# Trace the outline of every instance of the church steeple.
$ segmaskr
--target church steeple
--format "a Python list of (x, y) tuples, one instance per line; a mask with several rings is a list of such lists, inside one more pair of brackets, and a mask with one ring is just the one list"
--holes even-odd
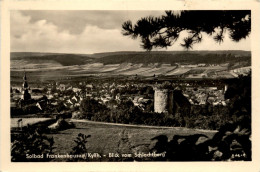
[(24, 75), (23, 80), (27, 80), (26, 73), (24, 70)]
[(31, 94), (30, 96), (29, 89), (30, 89), (28, 85), (26, 73), (24, 70), (23, 84), (22, 87), (23, 92), (22, 99), (26, 101), (30, 99), (31, 99)]
[(28, 85), (27, 81), (26, 72), (24, 72), (23, 83), (23, 89), (28, 89)]

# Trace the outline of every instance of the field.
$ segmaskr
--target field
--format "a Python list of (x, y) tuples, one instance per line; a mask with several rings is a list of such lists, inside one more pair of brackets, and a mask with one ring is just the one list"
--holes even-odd
[[(198, 51), (182, 52), (166, 51), (164, 52), (117, 52), (93, 54), (66, 54), (44, 53), (39, 53), (21, 52), (11, 53), (11, 64), (10, 68), (11, 72), (11, 82), (16, 84), (20, 80), (24, 70), (28, 73), (28, 78), (35, 81), (37, 83), (49, 80), (64, 80), (78, 77), (101, 76), (105, 77), (110, 76), (130, 76), (153, 77), (154, 75), (159, 76), (171, 77), (204, 78), (233, 78), (246, 71), (251, 67), (251, 52), (247, 51)], [(232, 66), (232, 70), (228, 70), (228, 65)], [(203, 64), (206, 66), (198, 66), (198, 64)], [(245, 69), (242, 67), (248, 67)]]
[[(33, 64), (27, 65), (26, 72), (27, 72), (27, 76), (31, 83), (33, 82), (38, 83), (43, 82), (49, 80), (63, 81), (74, 78), (81, 77), (89, 77), (93, 76), (104, 77), (132, 76), (147, 77), (159, 76), (162, 77), (176, 77), (180, 76), (183, 78), (234, 78), (240, 72), (234, 73), (235, 70), (228, 70), (226, 66), (217, 66), (199, 67), (179, 66), (168, 64), (148, 64), (150, 65), (140, 64), (125, 63), (119, 64), (111, 64), (105, 65), (101, 63), (95, 63), (83, 65), (65, 66), (56, 66), (50, 65), (50, 67), (46, 67), (46, 62), (41, 69), (38, 64)], [(22, 83), (21, 79), (24, 74), (24, 69), (20, 68), (16, 67), (11, 67), (11, 80), (12, 84)], [(30, 65), (33, 68), (29, 68)], [(39, 66), (36, 69), (35, 66)]]
[[(87, 147), (89, 153), (98, 153), (102, 155), (108, 155), (108, 153), (132, 153), (135, 151), (140, 150), (145, 153), (149, 153), (149, 149), (155, 143), (151, 139), (159, 135), (166, 135), (170, 140), (175, 134), (181, 135), (204, 134), (211, 138), (212, 138), (216, 131), (207, 131), (199, 130), (184, 128), (166, 128), (152, 127), (126, 126), (109, 125), (96, 122), (74, 122), (75, 128), (65, 130), (59, 132), (55, 134), (48, 134), (48, 136), (53, 137), (55, 144), (54, 154), (66, 154), (70, 152), (75, 144), (74, 140), (80, 132), (86, 135), (92, 135), (88, 138)], [(107, 157), (100, 158), (92, 159), (92, 161), (116, 161), (116, 159), (107, 159)], [(65, 161), (65, 159), (53, 159), (53, 161)], [(200, 140), (201, 143), (204, 140)]]
[[(22, 122), (22, 125), (25, 126), (29, 125), (33, 125), (40, 122), (44, 122), (52, 120), (51, 118), (22, 118)], [(18, 127), (18, 120), (21, 119), (21, 118), (11, 118), (11, 128), (14, 128)]]

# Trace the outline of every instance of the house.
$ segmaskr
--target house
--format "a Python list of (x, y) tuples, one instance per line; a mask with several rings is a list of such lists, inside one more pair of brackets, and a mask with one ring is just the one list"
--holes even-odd
[(93, 90), (93, 85), (91, 84), (87, 84), (86, 86), (86, 90)]
[(110, 99), (107, 97), (102, 96), (101, 99), (102, 102), (105, 103), (109, 101)]
[(68, 86), (66, 90), (72, 90), (73, 89), (72, 86)]
[(75, 92), (76, 93), (81, 91), (81, 89), (79, 88), (74, 87), (72, 88), (73, 92)]
[(47, 96), (48, 99), (52, 99), (54, 96), (50, 94), (48, 95)]
[(55, 106), (59, 105), (58, 104), (58, 102), (57, 101), (50, 103)]
[(202, 63), (198, 64), (198, 67), (205, 67), (207, 65), (205, 63)]
[(65, 91), (66, 89), (66, 88), (65, 84), (60, 84), (58, 88), (56, 89), (59, 89), (61, 91)]
[(115, 95), (115, 100), (120, 100), (121, 95), (119, 94), (121, 93), (117, 93), (116, 97)]
[(18, 93), (22, 92), (22, 87), (13, 87), (11, 88), (13, 92), (14, 93)]
[(73, 97), (69, 99), (68, 98), (66, 102), (67, 104), (68, 105), (69, 105), (73, 107), (79, 107), (80, 106), (81, 98), (78, 96), (73, 96)]
[(16, 108), (17, 107), (16, 102), (11, 101), (10, 106), (12, 108)]
[(92, 97), (92, 94), (88, 93), (86, 93), (86, 97)]
[(36, 105), (40, 110), (44, 110), (45, 109), (47, 105), (47, 101), (46, 100), (42, 100), (38, 102), (37, 101)]

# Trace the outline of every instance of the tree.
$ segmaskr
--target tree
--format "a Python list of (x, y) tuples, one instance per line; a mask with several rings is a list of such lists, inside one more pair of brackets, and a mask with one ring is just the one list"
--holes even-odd
[(203, 37), (202, 33), (212, 36), (215, 41), (219, 43), (223, 42), (224, 38), (224, 33), (228, 31), (230, 37), (233, 41), (237, 42), (246, 37), (250, 35), (251, 29), (251, 14), (250, 10), (236, 10), (222, 11), (218, 10), (204, 11), (206, 10), (200, 11), (182, 11), (178, 13), (178, 14), (172, 11), (165, 11), (165, 14), (160, 17), (144, 17), (138, 20), (134, 26), (130, 20), (123, 23), (122, 26), (123, 29), (122, 34), (126, 36), (130, 36), (134, 39), (140, 37), (142, 42), (141, 47), (149, 51), (153, 48), (166, 48), (173, 45), (179, 38), (181, 32), (187, 31), (189, 35), (183, 39), (183, 43), (180, 45), (186, 49), (192, 49), (193, 45), (201, 42)]
[(105, 111), (107, 109), (106, 106), (105, 106), (101, 104), (97, 101), (93, 99), (87, 98), (82, 100), (79, 108), (81, 112), (85, 117), (85, 118), (90, 119), (91, 119), (92, 115), (93, 117), (95, 113)]
[[(46, 158), (46, 154), (51, 154), (53, 153), (53, 149), (54, 141), (53, 137), (47, 137), (40, 128), (36, 128), (31, 126), (28, 126), (23, 128), (24, 131), (21, 134), (13, 136), (14, 137), (14, 141), (12, 142), (11, 149), (11, 161), (14, 162), (38, 161), (50, 161), (48, 160), (50, 159)], [(27, 155), (44, 155), (41, 157), (31, 158), (27, 158)]]
[[(237, 117), (244, 116), (251, 119), (251, 110), (252, 106), (251, 95), (252, 94), (251, 89), (251, 77), (252, 79), (251, 72), (247, 75), (243, 76), (242, 75), (230, 81), (230, 83), (228, 83), (228, 88), (226, 92), (225, 93), (225, 99), (229, 99), (229, 104), (228, 102), (229, 107), (230, 115), (234, 115)], [(247, 124), (249, 128), (251, 124), (251, 121)]]
[(57, 112), (60, 112), (66, 110), (66, 108), (63, 102), (58, 102), (57, 106), (56, 107)]

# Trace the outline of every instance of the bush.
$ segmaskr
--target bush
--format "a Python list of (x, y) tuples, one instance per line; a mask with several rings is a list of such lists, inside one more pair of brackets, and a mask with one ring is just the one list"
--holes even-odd
[(166, 153), (166, 157), (157, 159), (157, 160), (162, 161), (217, 161), (235, 161), (240, 160), (247, 161), (251, 161), (251, 134), (250, 129), (243, 127), (246, 118), (237, 123), (228, 123), (221, 127), (219, 131), (215, 134), (213, 138), (200, 143), (197, 143), (201, 137), (207, 138), (207, 135), (197, 134), (186, 136), (174, 135), (172, 139), (169, 141), (168, 137), (164, 135), (159, 135), (151, 139), (157, 141), (150, 150), (151, 152), (162, 153)]
[(84, 117), (81, 112), (77, 111), (76, 111), (72, 113), (72, 117), (70, 118), (75, 119), (84, 119)]
[(64, 130), (71, 128), (75, 127), (74, 126), (74, 125), (73, 123), (69, 123), (65, 120), (61, 118), (57, 120), (57, 122), (53, 124), (48, 127), (49, 129), (57, 131)]
[[(11, 161), (13, 162), (17, 162), (38, 161), (47, 161), (50, 160), (46, 158), (46, 154), (50, 154), (52, 153), (54, 141), (53, 138), (48, 138), (47, 136), (43, 135), (42, 131), (38, 128), (34, 128), (29, 126), (24, 128), (24, 130), (21, 134), (14, 136), (13, 140), (14, 140), (11, 145)], [(42, 155), (43, 158), (27, 158), (28, 155)]]
[[(86, 143), (88, 142), (87, 139), (92, 136), (90, 135), (87, 136), (81, 133), (79, 133), (77, 137), (74, 141), (76, 144), (73, 148), (70, 154), (73, 155), (79, 155), (86, 154), (87, 152)], [(81, 161), (84, 159), (80, 158), (73, 158), (73, 161)], [(85, 162), (86, 161), (88, 160), (86, 156)]]

